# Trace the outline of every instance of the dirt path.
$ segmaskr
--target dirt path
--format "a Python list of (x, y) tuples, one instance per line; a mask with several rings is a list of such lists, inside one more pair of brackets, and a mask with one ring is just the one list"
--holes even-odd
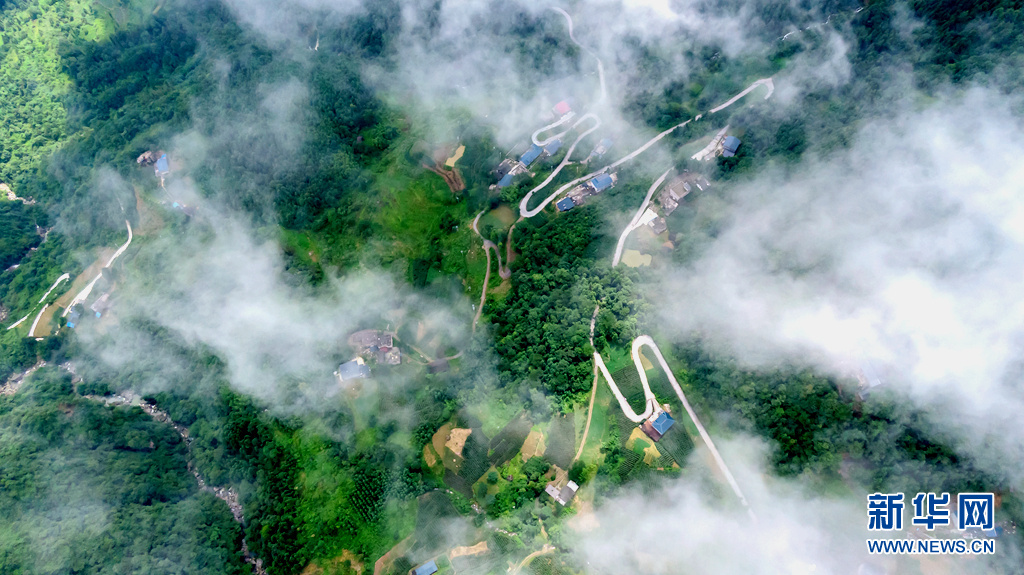
[(452, 193), (458, 193), (466, 188), (465, 184), (457, 168), (453, 167), (449, 170), (442, 163), (435, 166), (431, 166), (423, 164), (424, 168), (440, 176), (445, 182)]
[[(503, 267), (500, 256), (500, 252), (496, 244), (489, 239), (483, 238), (478, 229), (478, 221), (485, 211), (481, 210), (474, 219), (472, 225), (473, 230), (482, 240), (487, 262), (480, 302), (472, 324), (472, 331), (475, 332), (479, 320), (485, 303), (491, 267), (491, 251), (493, 249), (498, 260), (499, 276), (503, 279), (509, 279), (511, 276), (511, 270), (506, 266)], [(454, 357), (461, 356), (461, 352)]]
[(545, 544), (541, 550), (532, 553), (526, 556), (512, 572), (512, 575), (518, 575), (522, 569), (535, 559), (536, 557), (554, 552), (556, 548), (549, 544)]

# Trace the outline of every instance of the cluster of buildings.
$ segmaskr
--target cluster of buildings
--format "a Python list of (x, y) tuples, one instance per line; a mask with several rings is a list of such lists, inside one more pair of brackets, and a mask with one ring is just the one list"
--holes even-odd
[(589, 196), (596, 195), (614, 186), (617, 181), (617, 177), (615, 173), (610, 174), (604, 173), (598, 175), (586, 182), (570, 190), (566, 197), (556, 203), (557, 211), (564, 212), (583, 204)]
[(522, 154), (518, 160), (508, 159), (503, 160), (495, 170), (496, 174), (499, 178), (497, 185), (498, 188), (504, 188), (511, 185), (515, 176), (529, 171), (529, 166), (542, 157), (550, 157), (557, 153), (562, 147), (562, 143), (560, 139), (555, 139), (543, 147), (533, 144)]
[(341, 382), (370, 377), (368, 361), (372, 361), (379, 365), (397, 365), (401, 363), (401, 350), (394, 345), (394, 334), (380, 330), (368, 329), (355, 332), (348, 337), (348, 344), (357, 351), (357, 356), (348, 362), (341, 364), (334, 375)]
[(702, 190), (710, 184), (704, 177), (695, 173), (686, 172), (675, 178), (661, 191), (656, 199), (657, 209), (648, 208), (641, 216), (638, 225), (647, 225), (655, 235), (661, 234), (667, 230), (667, 224), (665, 218), (677, 209), (683, 198), (692, 191), (694, 187)]

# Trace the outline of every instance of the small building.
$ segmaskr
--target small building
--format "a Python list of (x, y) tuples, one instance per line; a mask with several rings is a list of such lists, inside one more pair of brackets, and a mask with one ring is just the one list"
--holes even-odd
[(659, 193), (658, 200), (666, 216), (671, 214), (678, 206), (681, 201), (692, 189), (691, 184), (687, 181), (689, 174), (675, 178), (666, 188)]
[(565, 486), (560, 489), (553, 483), (549, 483), (545, 488), (545, 492), (549, 494), (556, 502), (563, 506), (567, 505), (574, 497), (579, 487), (574, 481), (569, 481)]
[(72, 310), (69, 314), (67, 320), (67, 326), (74, 330), (79, 323), (81, 318), (81, 313), (76, 310)]
[(520, 157), (520, 161), (524, 166), (528, 166), (536, 160), (540, 156), (543, 151), (543, 148), (535, 144), (534, 144)]
[(592, 189), (594, 193), (599, 193), (613, 186), (616, 180), (614, 174), (600, 174), (589, 181), (588, 186)]
[(166, 154), (161, 154), (156, 163), (155, 171), (158, 176), (166, 176), (169, 172), (169, 164), (168, 159)]
[(504, 177), (504, 176), (512, 171), (515, 164), (513, 160), (506, 158), (499, 164), (495, 170), (495, 174), (499, 179)]
[(499, 180), (497, 184), (498, 188), (504, 188), (512, 185), (514, 177), (512, 173), (507, 173)]
[(573, 199), (567, 197), (557, 202), (556, 205), (558, 211), (563, 212), (567, 211), (575, 207), (576, 204), (574, 203)]
[(641, 429), (655, 442), (659, 441), (663, 436), (674, 424), (674, 420), (666, 411), (660, 411), (652, 416), (641, 425)]
[(562, 141), (559, 139), (555, 139), (547, 144), (544, 148), (545, 155), (552, 156), (555, 154), (561, 149), (562, 145)]
[(603, 138), (598, 144), (590, 153), (588, 156), (587, 161), (589, 161), (594, 158), (598, 158), (604, 155), (613, 144), (613, 140), (607, 138)]
[(361, 357), (357, 357), (351, 361), (341, 364), (338, 369), (334, 374), (338, 378), (339, 382), (343, 382), (352, 380), (366, 378), (370, 376), (370, 372), (369, 368)]
[(656, 235), (667, 231), (667, 223), (664, 217), (657, 217), (656, 218), (647, 223), (647, 224)]
[(571, 102), (567, 99), (557, 103), (553, 108), (554, 113), (559, 116), (563, 116), (572, 112)]
[(722, 155), (725, 157), (731, 157), (735, 155), (737, 150), (741, 143), (739, 139), (733, 136), (727, 136), (723, 142), (722, 147)]
[(435, 561), (431, 560), (415, 568), (410, 571), (410, 575), (431, 575), (438, 572), (438, 568)]
[(110, 308), (109, 299), (109, 292), (99, 297), (92, 305), (90, 308), (94, 313), (96, 318), (100, 318), (105, 311)]

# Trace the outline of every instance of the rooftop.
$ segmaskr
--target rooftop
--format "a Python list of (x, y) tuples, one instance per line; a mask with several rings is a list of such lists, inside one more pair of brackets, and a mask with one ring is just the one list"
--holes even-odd
[(358, 378), (365, 378), (370, 376), (370, 370), (366, 365), (362, 358), (356, 358), (348, 362), (341, 364), (335, 373), (340, 381), (345, 381)]
[(431, 575), (437, 572), (438, 568), (435, 562), (432, 560), (417, 567), (411, 571), (411, 575)]
[(556, 205), (557, 209), (562, 212), (567, 211), (575, 207), (575, 204), (571, 198), (564, 198), (557, 202)]
[(652, 423), (653, 427), (660, 433), (663, 435), (674, 424), (674, 420), (667, 412), (661, 411), (656, 417)]
[(523, 164), (528, 166), (533, 162), (539, 157), (543, 150), (544, 149), (534, 143), (520, 158), (520, 160)]
[(723, 156), (728, 157), (734, 156), (737, 150), (741, 143), (739, 139), (733, 136), (727, 136), (723, 142)]
[(607, 174), (601, 174), (591, 179), (589, 183), (595, 191), (599, 192), (609, 188), (613, 185), (614, 181), (611, 175)]
[(559, 139), (555, 139), (547, 144), (544, 148), (545, 153), (549, 155), (553, 155), (559, 151), (562, 146), (562, 141)]

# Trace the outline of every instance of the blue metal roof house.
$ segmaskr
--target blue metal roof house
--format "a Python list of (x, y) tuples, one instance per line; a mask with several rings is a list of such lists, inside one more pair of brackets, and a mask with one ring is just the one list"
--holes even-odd
[(610, 174), (600, 174), (589, 181), (589, 183), (595, 192), (601, 192), (609, 188), (613, 185), (614, 181)]
[(507, 187), (511, 185), (513, 181), (513, 175), (510, 173), (506, 174), (498, 181), (497, 186), (501, 188)]
[(81, 313), (76, 310), (70, 311), (67, 321), (67, 326), (72, 329), (75, 329), (81, 317)]
[(338, 379), (343, 382), (353, 379), (370, 377), (370, 372), (369, 368), (362, 359), (358, 357), (348, 362), (340, 365), (335, 374)]
[(660, 440), (663, 435), (675, 424), (674, 419), (666, 412), (663, 411), (652, 416), (641, 425), (641, 429), (652, 439), (656, 441)]
[(733, 136), (729, 136), (724, 139), (723, 145), (723, 157), (730, 157), (734, 156), (737, 150), (741, 143), (739, 139)]
[(437, 572), (438, 568), (433, 560), (432, 560), (416, 568), (411, 571), (411, 575), (431, 575)]
[(563, 212), (567, 211), (575, 207), (575, 204), (571, 198), (564, 198), (555, 204), (559, 212)]
[(158, 160), (157, 160), (155, 169), (158, 174), (165, 174), (169, 172), (169, 165), (168, 160), (166, 154), (162, 154)]
[(543, 151), (543, 148), (534, 144), (520, 157), (520, 161), (525, 165), (528, 166), (536, 160), (540, 155)]
[(559, 151), (562, 146), (562, 141), (559, 139), (555, 139), (547, 144), (544, 148), (544, 152), (549, 156), (552, 156)]

